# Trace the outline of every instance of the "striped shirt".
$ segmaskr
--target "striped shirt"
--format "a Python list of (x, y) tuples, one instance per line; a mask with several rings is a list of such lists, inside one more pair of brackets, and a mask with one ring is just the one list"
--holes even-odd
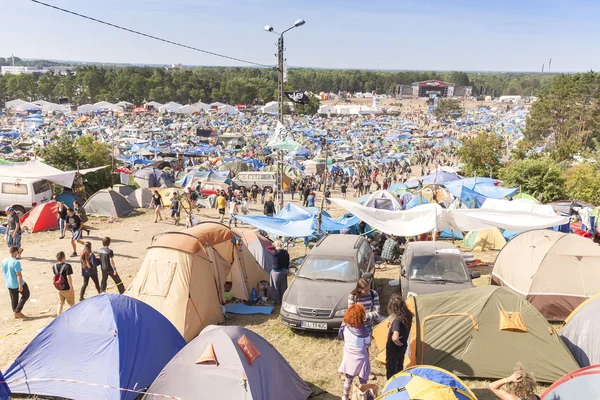
[(371, 326), (376, 323), (379, 317), (380, 313), (380, 302), (378, 293), (374, 290), (370, 290), (370, 294), (362, 295), (355, 301), (354, 297), (351, 293), (348, 298), (348, 303), (349, 307), (354, 304), (360, 304), (364, 306), (366, 310), (365, 326)]

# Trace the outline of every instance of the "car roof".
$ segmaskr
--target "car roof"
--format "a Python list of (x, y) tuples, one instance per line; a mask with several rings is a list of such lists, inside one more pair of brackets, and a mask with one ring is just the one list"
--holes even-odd
[(20, 183), (32, 183), (40, 181), (44, 181), (46, 179), (38, 178), (20, 178), (4, 176), (0, 176), (0, 182), (4, 183), (9, 182), (13, 183), (17, 181)]
[(460, 251), (452, 244), (447, 242), (443, 242), (437, 241), (436, 242), (430, 241), (425, 241), (421, 242), (409, 242), (408, 247), (412, 250), (413, 256), (420, 256), (431, 255), (435, 254), (438, 250), (446, 250), (444, 251), (452, 250), (456, 251), (456, 255), (460, 255)]
[(358, 246), (364, 239), (362, 236), (354, 235), (332, 234), (327, 236), (319, 241), (313, 248), (309, 254), (310, 256), (317, 255), (333, 256), (337, 255), (347, 257), (353, 257), (357, 250)]

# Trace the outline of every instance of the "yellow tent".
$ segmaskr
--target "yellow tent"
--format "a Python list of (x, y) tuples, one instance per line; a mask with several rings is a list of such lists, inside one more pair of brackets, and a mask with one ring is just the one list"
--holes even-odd
[(475, 231), (472, 231), (468, 233), (464, 240), (465, 245), (474, 251), (500, 250), (507, 244), (506, 240), (498, 228), (492, 228)]

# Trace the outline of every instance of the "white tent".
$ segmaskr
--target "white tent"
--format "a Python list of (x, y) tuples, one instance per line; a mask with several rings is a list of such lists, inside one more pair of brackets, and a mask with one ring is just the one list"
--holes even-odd
[[(270, 102), (263, 106), (259, 109), (261, 113), (272, 114), (277, 114), (278, 112), (278, 102), (274, 101)], [(287, 106), (291, 108), (293, 111), (293, 104), (290, 102), (286, 102)]]
[(51, 105), (55, 105), (57, 104), (48, 101), (42, 100), (38, 100), (31, 103), (34, 104), (43, 108), (45, 106)]
[(184, 107), (180, 104), (175, 102), (169, 102), (158, 108), (159, 113), (179, 113), (181, 108)]
[(187, 104), (189, 105), (182, 106), (179, 110), (178, 112), (182, 114), (191, 114), (197, 112), (201, 112), (202, 109), (198, 106), (197, 105), (193, 105)]
[(8, 110), (17, 108), (23, 104), (33, 104), (28, 102), (20, 99), (14, 99), (16, 100), (7, 101), (5, 104), (6, 109)]
[(220, 114), (235, 115), (239, 113), (238, 109), (236, 107), (229, 105), (224, 105), (219, 107), (218, 112)]
[(200, 101), (194, 105), (206, 111), (211, 109), (211, 106), (208, 104), (204, 103)]
[(217, 107), (217, 108), (226, 105), (223, 103), (218, 102), (214, 102), (209, 104), (210, 107)]
[(105, 108), (115, 106), (114, 104), (106, 101), (101, 101), (93, 104), (95, 106), (99, 108)]
[(145, 104), (147, 106), (151, 106), (155, 108), (156, 109), (157, 109), (164, 105), (155, 101), (152, 101)]
[(318, 113), (321, 114), (337, 114), (337, 110), (335, 106), (325, 105), (323, 105), (319, 107)]
[(133, 106), (135, 104), (125, 101), (121, 101), (117, 103), (114, 105), (122, 107), (124, 108), (129, 106)]
[(84, 114), (93, 113), (101, 111), (102, 110), (98, 107), (92, 104), (85, 104), (78, 107), (77, 108), (77, 113), (80, 114)]

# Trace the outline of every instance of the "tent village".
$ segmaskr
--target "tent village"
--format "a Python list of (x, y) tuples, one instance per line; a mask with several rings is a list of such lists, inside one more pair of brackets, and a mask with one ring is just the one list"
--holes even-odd
[[(5, 318), (0, 324), (0, 400), (30, 396), (77, 399), (327, 399), (351, 395), (353, 399), (492, 399), (490, 387), (521, 369), (526, 379), (535, 379), (541, 399), (600, 399), (600, 246), (589, 238), (595, 234), (597, 206), (571, 201), (543, 204), (517, 187), (508, 187), (495, 178), (462, 175), (457, 153), (463, 139), (484, 130), (496, 132), (512, 147), (521, 140), (528, 108), (472, 107), (461, 120), (448, 125), (419, 108), (393, 115), (371, 112), (332, 116), (290, 117), (284, 126), (268, 113), (248, 114), (223, 104), (210, 113), (211, 105), (153, 104), (155, 111), (125, 112), (123, 105), (91, 104), (79, 106), (75, 115), (46, 113), (43, 106), (15, 100), (6, 106), (17, 112), (0, 119), (6, 161), (0, 166), (1, 204), (19, 216), (22, 275), (32, 295), (13, 320), (7, 295), (0, 302)], [(73, 137), (88, 137), (111, 148), (111, 164), (67, 172), (48, 165), (32, 149), (50, 145), (60, 130)], [(52, 272), (57, 252), (71, 253), (71, 244), (75, 255), (65, 259), (77, 271), (88, 249), (98, 255), (103, 287), (98, 285), (98, 275), (72, 274), (73, 286), (83, 285), (78, 302), (55, 316), (57, 274)], [(358, 343), (369, 343), (365, 363), (355, 375), (349, 372), (358, 350), (349, 348), (349, 336)], [(99, 173), (110, 177), (111, 183), (88, 194), (86, 187)], [(410, 318), (389, 313), (395, 300)], [(392, 338), (396, 324), (407, 330), (403, 338)], [(74, 239), (65, 238), (65, 222)], [(59, 304), (66, 295), (58, 289)], [(64, 206), (70, 216), (60, 217)]]

